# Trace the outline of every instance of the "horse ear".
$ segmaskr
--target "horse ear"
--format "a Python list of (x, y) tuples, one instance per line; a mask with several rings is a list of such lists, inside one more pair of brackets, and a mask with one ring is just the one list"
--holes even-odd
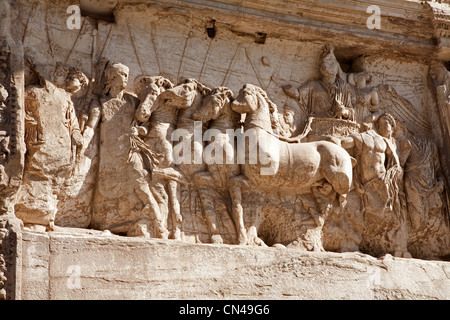
[(206, 96), (210, 94), (211, 94), (212, 90), (209, 88), (205, 86), (204, 86), (201, 91), (202, 93), (202, 95)]
[(231, 90), (227, 88), (224, 93), (225, 93), (225, 97), (229, 98), (231, 100), (234, 98), (234, 94)]
[(200, 83), (201, 82), (196, 81), (197, 89), (198, 90), (200, 91), (203, 96), (211, 95), (212, 91), (213, 90), (208, 87)]
[(233, 98), (233, 92), (228, 88), (224, 87), (220, 87), (213, 90), (212, 93), (213, 94), (219, 93), (222, 100), (223, 99), (227, 99), (227, 98), (231, 101)]
[(168, 89), (172, 89), (173, 87), (173, 85), (171, 81), (167, 79), (164, 79), (162, 87), (163, 86), (166, 90)]

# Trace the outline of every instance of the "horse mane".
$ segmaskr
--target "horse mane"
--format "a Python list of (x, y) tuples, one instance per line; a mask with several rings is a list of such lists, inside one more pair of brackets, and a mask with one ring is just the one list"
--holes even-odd
[(183, 84), (192, 83), (196, 84), (196, 89), (204, 96), (211, 94), (212, 90), (212, 89), (201, 83), (195, 79), (191, 78), (186, 78), (188, 79), (184, 79), (180, 84)]
[(139, 91), (139, 93), (142, 89), (147, 88), (152, 84), (154, 84), (160, 88), (164, 88), (166, 90), (170, 89), (174, 86), (171, 81), (161, 76), (156, 76), (138, 75), (134, 80), (134, 85), (135, 91)]
[(281, 127), (281, 124), (279, 120), (278, 113), (278, 107), (268, 96), (266, 92), (259, 87), (256, 86), (251, 84), (246, 84), (245, 87), (246, 88), (250, 89), (257, 95), (260, 100), (262, 97), (267, 104), (269, 109), (269, 113), (272, 129), (277, 129), (275, 130), (280, 131)]

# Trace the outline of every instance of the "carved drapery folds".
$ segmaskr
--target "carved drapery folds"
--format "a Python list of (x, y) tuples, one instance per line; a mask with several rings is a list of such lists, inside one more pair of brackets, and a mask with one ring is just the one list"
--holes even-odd
[[(213, 83), (205, 71), (212, 62), (207, 61), (213, 41), (208, 45), (203, 63), (191, 59), (200, 72), (198, 76), (183, 79), (183, 64), (189, 63), (185, 53), (195, 44), (191, 32), (183, 39), (179, 64), (169, 76), (164, 70), (171, 58), (159, 54), (153, 19), (146, 53), (155, 58), (151, 70), (139, 52), (142, 42), (122, 20), (129, 4), (122, 4), (116, 8), (119, 26), (87, 18), (66, 55), (61, 59), (52, 39), (52, 32), (46, 32), (51, 60), (43, 63), (30, 47), (25, 55), (6, 39), (0, 38), (0, 188), (2, 213), (14, 213), (29, 229), (45, 231), (60, 227), (93, 228), (122, 235), (223, 244), (260, 245), (280, 245), (314, 251), (360, 251), (376, 256), (389, 253), (401, 257), (442, 257), (450, 254), (448, 179), (450, 172), (448, 151), (444, 147), (450, 145), (449, 74), (440, 61), (430, 67), (430, 79), (435, 90), (439, 127), (412, 104), (414, 89), (398, 91), (393, 80), (384, 81), (382, 69), (344, 67), (332, 44), (321, 38), (313, 45), (322, 44), (317, 65), (311, 66), (305, 82), (275, 79), (264, 83), (257, 71), (272, 69), (274, 79), (283, 67), (284, 50), (277, 67), (266, 55), (260, 58), (262, 67), (253, 63), (251, 50), (238, 44), (228, 62), (217, 68), (224, 71), (224, 79)], [(434, 15), (433, 29), (440, 38), (439, 57), (445, 57), (448, 19), (439, 6), (430, 5)], [(126, 52), (110, 53), (108, 47), (120, 27), (118, 39), (126, 34), (131, 41), (123, 50), (137, 59), (136, 66), (125, 65), (119, 56)], [(14, 77), (16, 51), (24, 59), (22, 84)], [(245, 80), (254, 71), (253, 83), (234, 77), (233, 90), (228, 80), (241, 71)], [(91, 45), (88, 50), (71, 59), (79, 43)], [(286, 56), (301, 62), (299, 52), (286, 48)], [(175, 19), (187, 19), (185, 10), (177, 13)], [(33, 32), (25, 25), (22, 41)], [(143, 10), (158, 11), (159, 6), (142, 6)], [(37, 7), (26, 7), (32, 17)], [(89, 68), (78, 62), (89, 60)]]
[[(210, 88), (194, 79), (187, 79), (175, 84), (161, 76), (138, 76), (134, 82), (136, 94), (126, 93), (130, 68), (120, 63), (104, 60), (98, 65), (95, 82), (103, 84), (92, 93), (88, 91), (89, 82), (83, 73), (73, 67), (57, 65), (52, 82), (43, 78), (30, 59), (28, 71), (35, 81), (26, 87), (26, 121), (27, 165), (15, 212), (30, 229), (40, 224), (52, 228), (55, 220), (62, 226), (89, 227), (125, 235), (159, 238), (254, 245), (280, 244), (309, 250), (362, 251), (373, 255), (390, 254), (405, 257), (445, 256), (448, 248), (447, 190), (436, 144), (422, 133), (429, 135), (429, 124), (422, 119), (415, 124), (409, 118), (415, 114), (403, 112), (412, 106), (387, 85), (368, 86), (370, 75), (364, 71), (343, 73), (331, 47), (325, 46), (320, 68), (322, 77), (296, 88), (291, 85), (283, 85), (286, 97), (297, 101), (306, 120), (303, 133), (293, 136), (285, 117), (263, 89), (247, 83), (236, 93), (225, 87)], [(84, 188), (87, 199), (78, 202), (84, 210), (72, 208), (73, 217), (65, 209), (64, 203), (75, 203), (82, 194), (71, 192), (71, 187), (80, 190), (77, 180), (96, 181)], [(200, 217), (204, 226), (197, 230), (192, 213)], [(286, 229), (286, 219), (293, 219), (293, 225)], [(36, 194), (46, 204), (40, 206)], [(240, 123), (240, 114), (245, 115), (245, 121)]]

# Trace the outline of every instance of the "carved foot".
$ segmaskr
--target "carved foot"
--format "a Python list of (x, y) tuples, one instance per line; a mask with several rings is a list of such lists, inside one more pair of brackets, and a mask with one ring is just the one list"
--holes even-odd
[(223, 244), (223, 239), (220, 234), (215, 234), (211, 236), (211, 239), (212, 243), (217, 244)]
[(47, 232), (49, 227), (47, 226), (36, 224), (24, 224), (24, 229), (27, 230), (35, 232), (43, 233)]
[(183, 234), (179, 228), (176, 228), (173, 235), (173, 239), (176, 240), (182, 241), (184, 237), (183, 238)]
[(161, 239), (165, 239), (165, 240), (169, 239), (169, 232), (168, 230), (164, 230), (160, 232), (160, 234), (159, 238)]
[(412, 258), (412, 255), (407, 251), (395, 251), (394, 254), (395, 257), (410, 258)]
[(140, 237), (147, 238), (151, 238), (151, 236), (148, 230), (148, 221), (144, 220), (139, 220), (132, 226), (130, 228), (127, 233), (127, 236), (134, 237)]

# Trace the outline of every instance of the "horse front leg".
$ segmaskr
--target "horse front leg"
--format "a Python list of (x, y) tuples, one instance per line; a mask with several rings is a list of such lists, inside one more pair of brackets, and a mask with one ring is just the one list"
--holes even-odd
[(212, 179), (212, 177), (210, 173), (206, 171), (201, 171), (194, 174), (194, 179), (196, 183), (196, 187), (202, 206), (210, 230), (211, 238), (211, 243), (222, 244), (223, 240), (218, 227), (217, 214), (214, 203), (214, 198), (211, 194), (214, 185)]
[(230, 196), (232, 201), (232, 215), (235, 225), (237, 233), (237, 239), (239, 244), (244, 245), (248, 244), (248, 239), (243, 216), (244, 216), (242, 204), (242, 189), (241, 189), (243, 185), (248, 185), (247, 179), (243, 176), (237, 176), (229, 179), (228, 183)]
[(179, 198), (180, 200), (180, 194), (177, 181), (172, 180), (168, 180), (167, 183), (168, 196), (168, 200), (170, 205), (170, 209), (172, 216), (172, 220), (174, 228), (174, 240), (182, 240), (182, 230), (181, 232), (183, 219), (181, 212)]

